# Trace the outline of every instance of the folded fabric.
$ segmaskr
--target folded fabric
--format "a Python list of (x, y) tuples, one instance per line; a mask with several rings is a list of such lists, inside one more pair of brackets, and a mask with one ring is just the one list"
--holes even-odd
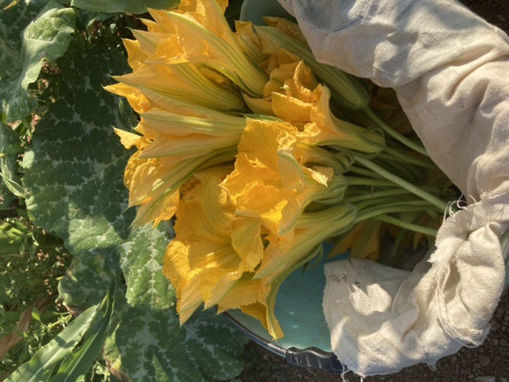
[(503, 291), (507, 256), (500, 245), (500, 238), (509, 227), (509, 37), (458, 3), (444, 0), (278, 0), (288, 12), (295, 16), (317, 59), (360, 77), (369, 78), (378, 85), (395, 88), (402, 107), (433, 161), (443, 170), (465, 195), (469, 205), (445, 220), (438, 233), (435, 251), (411, 272), (393, 269), (365, 260), (340, 261), (326, 266), (327, 283), (324, 293), (324, 313), (331, 332), (332, 350), (348, 368), (361, 375), (388, 374), (419, 362), (434, 364), (438, 359), (458, 351), (462, 345), (479, 345), (489, 331), (489, 321)]

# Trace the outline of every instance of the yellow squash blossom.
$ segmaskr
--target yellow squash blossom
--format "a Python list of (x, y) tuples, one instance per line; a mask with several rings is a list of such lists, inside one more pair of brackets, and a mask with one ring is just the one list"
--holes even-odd
[[(144, 20), (147, 31), (133, 31), (135, 40), (124, 40), (132, 73), (113, 77), (120, 83), (106, 88), (113, 93), (130, 98), (130, 103), (140, 105), (141, 94), (148, 99), (170, 97), (218, 110), (242, 110), (244, 105), (240, 95), (228, 78), (237, 79), (236, 84), (251, 94), (258, 94), (249, 89), (250, 85), (262, 87), (266, 80), (265, 74), (249, 61), (242, 52), (222, 13), (226, 4), (219, 5), (213, 0), (198, 0), (196, 1), (182, 1), (178, 10), (172, 11), (150, 11), (155, 21)], [(229, 64), (226, 76), (222, 74), (221, 60)]]
[[(270, 77), (265, 84), (263, 90), (263, 98), (257, 98), (251, 97), (243, 93), (242, 95), (247, 105), (253, 112), (261, 114), (275, 115), (275, 114), (272, 108), (272, 94), (275, 92), (284, 92), (289, 90), (286, 81), (291, 80), (296, 74), (296, 69), (299, 63), (299, 58), (288, 52), (282, 49), (273, 54), (268, 56), (263, 64), (263, 66)], [(290, 118), (289, 122), (293, 122)]]
[(277, 21), (272, 17), (272, 24), (277, 26), (254, 26), (255, 30), (260, 39), (263, 53), (269, 55), (276, 53), (279, 49), (284, 49), (301, 58), (312, 70), (315, 75), (329, 87), (332, 89), (337, 99), (350, 108), (361, 109), (367, 106), (369, 102), (369, 95), (367, 91), (357, 79), (345, 73), (334, 67), (317, 62), (309, 48), (298, 39), (299, 37), (290, 35), (288, 27), (282, 29), (278, 29)]
[(269, 246), (265, 249), (262, 262), (254, 277), (255, 279), (276, 278), (284, 274), (289, 269), (298, 264), (318, 247), (321, 242), (332, 236), (350, 229), (355, 220), (357, 213), (356, 208), (350, 204), (341, 204), (316, 212), (306, 212), (301, 215), (295, 225), (293, 237), (288, 238), (274, 235), (268, 235)]
[(265, 55), (261, 52), (261, 44), (259, 38), (255, 32), (253, 26), (251, 22), (241, 21), (235, 20), (235, 35), (240, 47), (246, 56), (253, 62), (259, 65), (261, 65), (265, 59)]
[(178, 9), (170, 11), (158, 10), (150, 10), (151, 15), (159, 26), (165, 31), (166, 38), (158, 43), (155, 51), (147, 62), (172, 64), (187, 63), (208, 66), (229, 79), (245, 92), (253, 96), (260, 95), (266, 79), (265, 75), (244, 53), (237, 38), (230, 28), (223, 14), (227, 3), (223, 1), (219, 4), (214, 0), (186, 0), (181, 2)]
[[(221, 180), (232, 169), (228, 167), (210, 168), (195, 175), (196, 180), (182, 197), (177, 214), (175, 226), (175, 237), (168, 247), (164, 261), (164, 274), (169, 278), (177, 293), (177, 309), (181, 323), (185, 322), (197, 308), (204, 304), (206, 308), (216, 304), (231, 291), (243, 275), (253, 272), (260, 262), (263, 254), (263, 247), (260, 222), (255, 219), (235, 216), (233, 207), (226, 192), (218, 186)], [(253, 303), (249, 296), (234, 294), (236, 300), (235, 304), (242, 305)], [(235, 298), (230, 295), (229, 299)]]
[[(378, 129), (367, 129), (339, 119), (334, 116), (330, 109), (330, 99), (331, 95), (329, 89), (319, 84), (313, 91), (313, 100), (310, 109), (310, 122), (305, 125), (301, 136), (302, 142), (324, 146), (338, 147), (365, 153), (375, 154), (380, 152), (384, 148), (385, 142), (383, 132)], [(285, 108), (285, 105), (292, 105), (285, 99), (279, 98), (280, 109)]]
[(166, 103), (167, 111), (153, 107), (141, 115), (141, 121), (135, 129), (140, 135), (117, 130), (117, 134), (121, 136), (121, 141), (127, 149), (136, 144), (138, 150), (129, 160), (125, 173), (125, 183), (129, 190), (129, 206), (139, 206), (136, 219), (134, 223), (140, 225), (152, 222), (157, 225), (160, 221), (170, 219), (176, 211), (179, 199), (179, 189), (192, 175), (195, 171), (233, 160), (235, 156), (236, 146), (240, 138), (246, 122), (244, 117), (230, 115), (183, 102), (174, 100)]
[(276, 234), (282, 234), (291, 231), (296, 221), (307, 205), (313, 201), (328, 197), (328, 187), (335, 175), (332, 167), (316, 166), (308, 167), (303, 163), (299, 163), (295, 156), (298, 152), (297, 143), (297, 129), (289, 123), (277, 121), (268, 121), (249, 119), (238, 146), (238, 152), (235, 164), (235, 169), (224, 181), (221, 185), (227, 190), (236, 208), (236, 213), (243, 216), (248, 216), (260, 219), (268, 230)]
[(218, 313), (230, 309), (240, 309), (245, 313), (259, 320), (274, 339), (284, 336), (274, 312), (277, 292), (283, 281), (296, 267), (288, 267), (284, 274), (260, 279), (253, 278), (262, 260), (264, 248), (263, 242), (264, 232), (259, 219), (238, 216), (226, 190), (219, 186), (222, 179), (232, 169), (228, 167), (215, 167), (198, 173), (182, 195), (177, 214), (175, 226), (175, 237), (168, 247), (164, 260), (164, 273), (170, 280), (176, 291), (177, 297), (177, 310), (181, 324), (185, 323), (194, 312), (202, 306), (206, 309), (218, 305)]
[(263, 98), (253, 98), (243, 94), (244, 100), (250, 109), (254, 112), (274, 115), (283, 120), (300, 127), (299, 140), (307, 144), (313, 145), (337, 147), (372, 154), (380, 152), (384, 146), (384, 135), (379, 129), (367, 129), (339, 119), (334, 116), (330, 109), (330, 92), (328, 88), (319, 84), (308, 66), (296, 56), (283, 49), (279, 49), (269, 56), (266, 65), (266, 69), (271, 76), (265, 85)]
[(119, 76), (112, 77), (124, 86), (112, 85), (107, 87), (107, 90), (119, 95), (126, 86), (133, 89), (149, 98), (150, 95), (164, 97), (168, 97), (177, 99), (219, 110), (242, 110), (244, 106), (241, 97), (237, 94), (214, 83), (192, 64), (183, 63), (170, 65), (158, 64), (143, 64), (134, 72)]

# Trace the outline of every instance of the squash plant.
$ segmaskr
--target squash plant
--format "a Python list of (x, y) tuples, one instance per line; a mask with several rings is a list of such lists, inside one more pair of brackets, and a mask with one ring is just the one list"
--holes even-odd
[[(136, 124), (136, 117), (123, 101), (102, 89), (113, 82), (110, 75), (125, 73), (128, 69), (120, 38), (131, 37), (129, 28), (138, 26), (137, 16), (148, 8), (170, 7), (175, 0), (0, 0), (0, 227), (4, 227), (5, 239), (0, 238), (2, 270), (0, 284), (24, 286), (25, 290), (11, 288), (9, 299), (0, 301), (1, 337), (11, 334), (24, 311), (30, 310), (30, 328), (24, 342), (31, 344), (2, 371), (7, 381), (65, 381), (88, 380), (189, 381), (225, 380), (238, 376), (244, 367), (240, 355), (247, 340), (223, 319), (209, 312), (198, 313), (183, 327), (179, 326), (173, 289), (161, 271), (162, 256), (172, 233), (171, 224), (131, 228), (134, 211), (127, 208), (127, 192), (121, 180), (127, 160), (132, 153), (122, 149), (112, 128), (129, 129)], [(41, 288), (31, 280), (37, 272), (37, 254), (47, 257), (42, 282), (48, 284), (51, 309), (40, 315), (36, 299), (24, 299), (23, 294), (36, 296), (26, 287)], [(29, 264), (25, 273), (7, 272), (7, 256), (14, 256), (19, 263)], [(7, 318), (15, 305), (16, 317), (8, 324)], [(234, 2), (231, 9), (238, 9), (239, 2)]]

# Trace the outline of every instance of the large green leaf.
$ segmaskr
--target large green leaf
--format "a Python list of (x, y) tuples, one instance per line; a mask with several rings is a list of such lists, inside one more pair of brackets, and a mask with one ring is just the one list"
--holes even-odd
[[(63, 55), (67, 49), (75, 28), (75, 15), (73, 9), (64, 7), (55, 1), (20, 0), (14, 5), (5, 9), (0, 12), (0, 78), (2, 82), (0, 89), (0, 101), (7, 121), (11, 122), (19, 119), (23, 120), (32, 112), (36, 105), (35, 99), (31, 97), (28, 91), (28, 86), (37, 80), (44, 61), (53, 62)], [(0, 8), (6, 7), (11, 1), (0, 0)], [(40, 12), (35, 16), (36, 10)]]
[(115, 334), (116, 343), (122, 358), (121, 369), (132, 381), (147, 382), (157, 381), (190, 382), (224, 380), (236, 377), (242, 371), (243, 363), (240, 358), (243, 346), (248, 340), (221, 317), (215, 317), (211, 311), (198, 313), (184, 325), (179, 327), (178, 317), (173, 309), (158, 311), (152, 311), (141, 308), (130, 308), (124, 315)]
[(60, 98), (52, 105), (34, 133), (32, 149), (25, 153), (23, 164), (26, 169), (23, 184), (28, 191), (27, 206), (37, 225), (55, 233), (65, 241), (67, 247), (75, 256), (82, 252), (103, 253), (114, 248), (126, 240), (133, 216), (131, 210), (127, 210), (127, 192), (122, 181), (123, 170), (130, 153), (121, 146), (117, 137), (113, 132), (112, 126), (128, 128), (122, 124), (126, 120), (119, 111), (117, 98), (102, 90), (102, 85), (110, 83), (109, 74), (122, 73), (126, 70), (125, 56), (120, 48), (112, 48), (98, 44), (91, 45), (86, 39), (79, 38), (70, 49), (69, 54), (57, 63), (62, 71)]
[(173, 305), (175, 296), (173, 288), (166, 277), (162, 274), (162, 261), (169, 238), (174, 233), (169, 223), (162, 223), (158, 229), (154, 229), (149, 225), (133, 230), (127, 242), (120, 246), (120, 254), (121, 258), (120, 262), (127, 285), (127, 291), (126, 295), (128, 303), (132, 305), (148, 305), (155, 309), (164, 309)]
[(112, 13), (127, 12), (137, 14), (143, 13), (147, 11), (147, 8), (164, 9), (168, 9), (174, 7), (180, 0), (72, 0), (71, 5), (75, 7), (98, 12)]

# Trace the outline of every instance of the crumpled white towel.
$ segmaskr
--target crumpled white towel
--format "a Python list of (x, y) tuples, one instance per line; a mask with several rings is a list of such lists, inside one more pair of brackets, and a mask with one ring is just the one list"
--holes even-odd
[(332, 350), (348, 368), (361, 375), (388, 374), (419, 362), (434, 364), (438, 359), (456, 352), (465, 344), (480, 345), (489, 330), (489, 321), (503, 291), (507, 253), (503, 254), (499, 238), (509, 227), (509, 37), (456, 2), (443, 0), (278, 0), (296, 18), (317, 59), (360, 77), (366, 77), (381, 86), (394, 87), (402, 106), (432, 159), (465, 194), (470, 204), (446, 220), (438, 232), (435, 252), (411, 272), (400, 271), (365, 260), (339, 261), (326, 266), (327, 283), (324, 294), (324, 311), (331, 333)]

